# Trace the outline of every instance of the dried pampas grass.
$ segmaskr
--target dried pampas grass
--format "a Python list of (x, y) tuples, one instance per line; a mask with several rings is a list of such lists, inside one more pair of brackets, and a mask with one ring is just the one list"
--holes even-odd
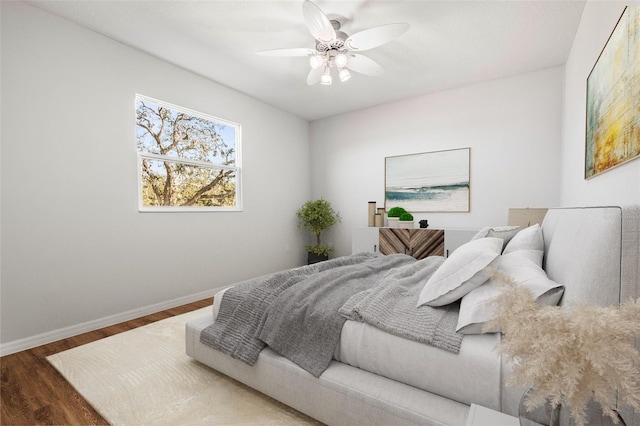
[(513, 373), (507, 380), (508, 385), (521, 384), (532, 386), (532, 390), (524, 401), (528, 411), (549, 401), (553, 407), (568, 406), (571, 415), (578, 425), (586, 424), (586, 405), (592, 397), (602, 406), (603, 412), (617, 424), (618, 416), (614, 410), (617, 394), (620, 401), (640, 412), (640, 355), (634, 346), (636, 336), (640, 336), (640, 299), (627, 301), (619, 307), (586, 306), (574, 304), (562, 307), (538, 305), (534, 296), (528, 289), (519, 286), (509, 277), (496, 271), (494, 277), (503, 291), (495, 300), (496, 314), (486, 327), (497, 327), (503, 331), (503, 339), (496, 349), (514, 363)]

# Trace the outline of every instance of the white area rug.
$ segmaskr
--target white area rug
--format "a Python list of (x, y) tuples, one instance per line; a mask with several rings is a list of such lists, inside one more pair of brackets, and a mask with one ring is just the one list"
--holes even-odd
[(185, 354), (185, 323), (189, 320), (201, 316), (211, 308), (207, 307), (122, 333), (50, 356), (46, 358), (111, 425), (289, 425), (319, 424), (312, 419), (197, 362)]

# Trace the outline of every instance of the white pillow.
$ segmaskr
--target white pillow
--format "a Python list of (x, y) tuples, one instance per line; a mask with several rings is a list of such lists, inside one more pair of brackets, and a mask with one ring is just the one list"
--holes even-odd
[(544, 251), (544, 244), (542, 232), (539, 224), (537, 223), (518, 232), (509, 242), (504, 249), (503, 254), (507, 254), (519, 250), (537, 250)]
[[(500, 256), (492, 265), (498, 270), (510, 277), (518, 284), (531, 290), (537, 299), (537, 303), (547, 305), (557, 305), (564, 291), (564, 286), (549, 279), (537, 259), (542, 257), (537, 250), (520, 250)], [(490, 278), (484, 285), (470, 292), (462, 298), (456, 331), (462, 334), (477, 334), (499, 332), (497, 329), (483, 330), (484, 323), (493, 318), (495, 307), (492, 302), (500, 293), (494, 278)]]
[(473, 236), (471, 240), (480, 239), (478, 238), (494, 237), (503, 239), (503, 247), (517, 234), (520, 229), (520, 226), (500, 226), (498, 227), (485, 227), (481, 229)]
[(470, 291), (481, 285), (489, 278), (489, 273), (484, 269), (501, 254), (503, 239), (495, 238), (481, 238), (469, 242), (456, 249), (434, 273), (422, 289), (418, 301), (418, 306), (426, 305), (431, 306), (443, 306), (458, 300)]

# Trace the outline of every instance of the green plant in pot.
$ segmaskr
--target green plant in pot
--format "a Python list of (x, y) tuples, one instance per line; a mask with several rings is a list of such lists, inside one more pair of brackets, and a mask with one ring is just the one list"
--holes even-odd
[(407, 228), (413, 228), (414, 226), (413, 222), (414, 218), (412, 214), (411, 213), (404, 211), (399, 217), (399, 219), (400, 227)]
[(340, 221), (339, 213), (335, 212), (329, 202), (321, 198), (313, 201), (307, 201), (296, 213), (298, 220), (298, 227), (307, 230), (316, 237), (316, 243), (305, 247), (308, 253), (308, 263), (310, 264), (328, 259), (329, 253), (333, 251), (333, 247), (321, 244), (321, 236), (322, 232), (328, 229)]
[(395, 206), (397, 207), (392, 207), (387, 213), (388, 226), (391, 227), (396, 227), (400, 226), (398, 224), (400, 217), (403, 213), (407, 213), (405, 209), (401, 207)]

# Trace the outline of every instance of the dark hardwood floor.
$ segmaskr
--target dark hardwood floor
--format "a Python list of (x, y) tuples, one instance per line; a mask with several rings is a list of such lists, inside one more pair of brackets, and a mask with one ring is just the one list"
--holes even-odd
[(0, 358), (1, 374), (1, 386), (0, 390), (1, 410), (0, 425), (104, 425), (108, 424), (44, 358), (50, 355), (167, 318), (211, 305), (213, 300), (209, 298), (125, 322), (6, 356)]

